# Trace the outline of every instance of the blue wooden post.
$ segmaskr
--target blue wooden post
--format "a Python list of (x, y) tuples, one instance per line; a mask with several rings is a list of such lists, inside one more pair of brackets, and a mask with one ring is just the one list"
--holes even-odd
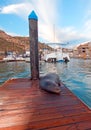
[(31, 63), (30, 69), (31, 67), (31, 79), (39, 79), (39, 63), (38, 48), (38, 18), (34, 11), (32, 11), (29, 16), (28, 18), (29, 20), (29, 29), (30, 43), (30, 63), (31, 61), (30, 65)]

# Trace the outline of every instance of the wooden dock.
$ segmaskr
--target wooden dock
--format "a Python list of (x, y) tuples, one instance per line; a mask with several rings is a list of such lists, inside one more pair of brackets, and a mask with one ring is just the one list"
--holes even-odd
[(31, 81), (30, 79), (14, 79), (7, 81), (5, 84), (0, 87), (0, 130), (48, 130), (80, 130), (91, 129), (91, 111), (69, 90), (63, 85), (62, 84), (61, 89), (62, 91), (60, 95), (59, 95), (48, 93), (44, 91), (39, 89), (38, 80)]

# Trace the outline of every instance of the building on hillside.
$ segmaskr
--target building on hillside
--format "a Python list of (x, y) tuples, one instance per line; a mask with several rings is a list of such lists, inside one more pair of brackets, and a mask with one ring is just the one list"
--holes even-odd
[(79, 58), (90, 59), (91, 57), (91, 42), (89, 42), (85, 44), (81, 44), (76, 48), (74, 49), (73, 54), (74, 59), (75, 58)]
[(77, 47), (76, 46), (73, 50), (73, 58), (78, 58), (79, 56)]

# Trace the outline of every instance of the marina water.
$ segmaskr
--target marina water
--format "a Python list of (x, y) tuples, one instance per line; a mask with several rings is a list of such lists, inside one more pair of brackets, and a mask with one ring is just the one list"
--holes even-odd
[[(67, 87), (79, 98), (90, 108), (91, 108), (91, 60), (75, 59), (71, 59), (70, 62), (66, 63), (60, 62), (62, 63), (44, 63), (46, 62), (40, 63), (40, 75), (44, 75), (49, 72), (55, 72), (59, 75), (61, 80), (66, 86)], [(31, 75), (30, 68), (30, 64), (25, 62), (8, 62), (4, 63), (0, 63), (0, 85), (4, 83), (4, 82), (10, 78), (23, 78), (30, 77)]]

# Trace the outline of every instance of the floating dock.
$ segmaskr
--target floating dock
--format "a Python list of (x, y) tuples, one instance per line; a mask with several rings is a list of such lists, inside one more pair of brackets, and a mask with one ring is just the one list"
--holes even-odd
[(48, 130), (80, 130), (91, 129), (91, 113), (90, 109), (77, 98), (69, 89), (62, 84), (61, 86), (61, 90), (62, 90), (60, 95), (49, 93), (44, 91), (39, 88), (39, 81), (37, 80), (31, 80), (27, 78), (25, 79), (15, 79), (9, 80), (4, 84), (0, 87), (0, 130)]
[(9, 80), (1, 86), (0, 87), (0, 130), (78, 130), (91, 129), (91, 112), (88, 107), (84, 104), (66, 87), (62, 84), (61, 87), (61, 93), (60, 95), (49, 93), (44, 91), (39, 88), (39, 71), (38, 50), (38, 29), (37, 27), (38, 19), (34, 11), (32, 11), (32, 12), (29, 16), (29, 23), (30, 37), (31, 49), (30, 47), (31, 69), (31, 80), (27, 78), (21, 79), (15, 79)]

